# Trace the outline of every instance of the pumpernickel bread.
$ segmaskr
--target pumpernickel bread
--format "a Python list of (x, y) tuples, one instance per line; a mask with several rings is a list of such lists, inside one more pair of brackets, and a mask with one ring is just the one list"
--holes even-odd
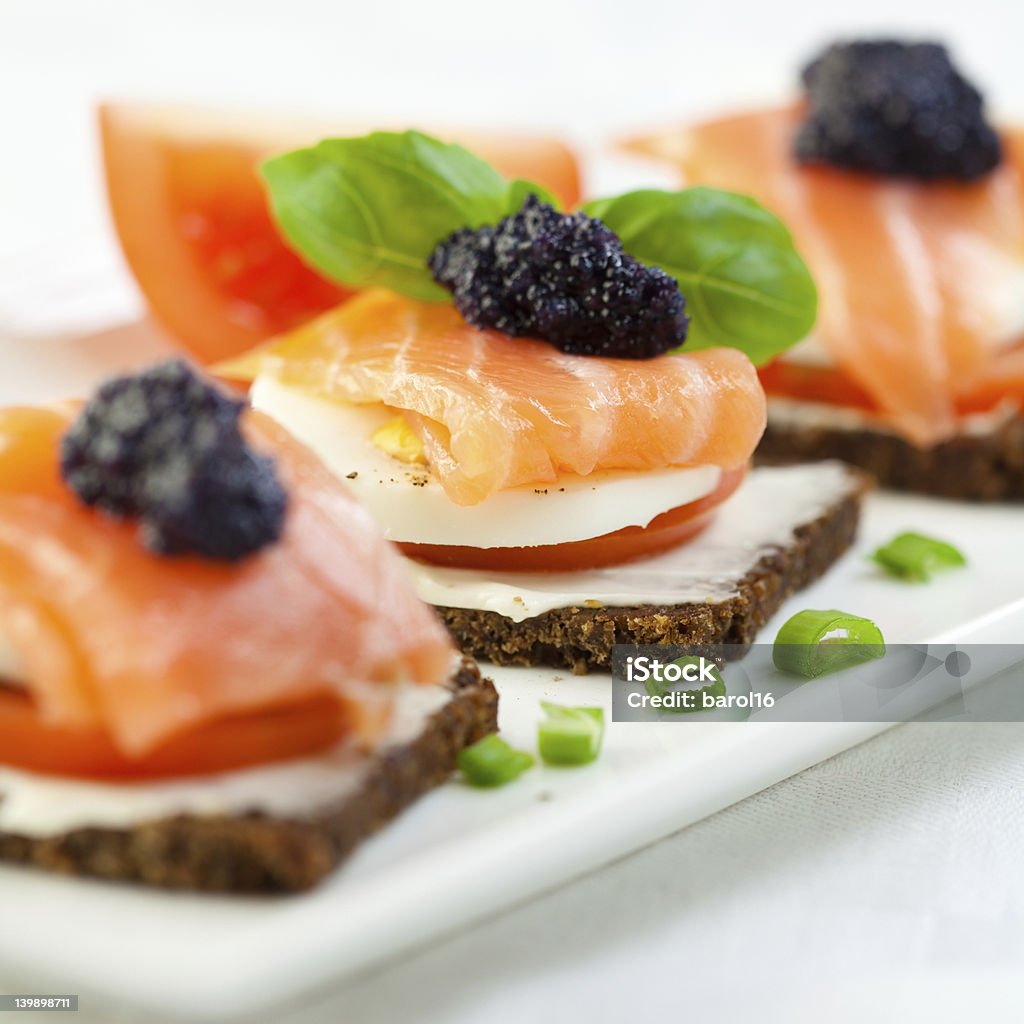
[(833, 458), (865, 470), (882, 487), (955, 499), (978, 501), (1024, 500), (1024, 416), (1014, 414), (991, 418), (990, 422), (966, 429), (951, 439), (930, 448), (918, 448), (895, 433), (840, 418), (834, 423), (825, 417), (783, 415), (783, 410), (794, 411), (789, 403), (781, 407), (775, 401), (769, 402), (768, 426), (755, 455), (759, 462), (797, 462)]
[(331, 872), (359, 843), (387, 823), (420, 796), (446, 781), (454, 770), (459, 750), (497, 729), (497, 692), (469, 659), (464, 659), (450, 682), (451, 698), (430, 716), (419, 736), (370, 757), (356, 787), (339, 801), (307, 815), (278, 818), (259, 812), (205, 816), (185, 814), (141, 823), (129, 828), (82, 827), (56, 836), (36, 837), (0, 832), (0, 859), (63, 873), (148, 884), (167, 888), (225, 892), (288, 892), (309, 889)]
[(794, 522), (790, 542), (772, 546), (742, 575), (735, 579), (732, 596), (724, 600), (662, 605), (588, 607), (583, 605), (559, 608), (519, 621), (490, 610), (444, 606), (438, 609), (460, 648), (468, 654), (503, 665), (544, 665), (570, 668), (576, 674), (609, 667), (615, 644), (723, 645), (728, 656), (737, 657), (752, 643), (758, 631), (788, 596), (821, 576), (850, 545), (856, 533), (862, 496), (870, 486), (866, 476), (852, 469), (847, 472), (845, 489), (824, 511), (803, 522)]

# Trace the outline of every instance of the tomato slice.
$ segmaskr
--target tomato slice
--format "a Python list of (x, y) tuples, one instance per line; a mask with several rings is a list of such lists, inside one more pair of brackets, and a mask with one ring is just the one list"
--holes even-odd
[(757, 371), (767, 395), (863, 409), (874, 409), (875, 405), (868, 394), (836, 368), (803, 365), (790, 363), (783, 360), (775, 360)]
[[(283, 243), (272, 221), (255, 165), (268, 155), (316, 141), (323, 136), (364, 132), (367, 127), (291, 120), (285, 123), (258, 116), (143, 105), (106, 105), (99, 115), (110, 208), (126, 259), (155, 316), (186, 349), (206, 363), (237, 355), (337, 304), (346, 293), (304, 265)], [(579, 177), (574, 155), (558, 141), (457, 132), (451, 135), (493, 162), (507, 176), (532, 178), (557, 193), (567, 206), (579, 200)]]
[[(837, 368), (794, 364), (779, 360), (759, 369), (759, 376), (768, 396), (815, 402), (874, 412), (878, 408), (867, 394)], [(1017, 347), (993, 356), (984, 372), (966, 383), (955, 401), (958, 413), (984, 412), (991, 409), (1007, 398), (1024, 405), (1024, 348)]]
[(1016, 402), (1019, 408), (1024, 408), (1024, 345), (1020, 345), (995, 355), (982, 374), (973, 380), (958, 399), (958, 408), (965, 413), (989, 411), (1006, 399)]
[(717, 488), (703, 498), (660, 514), (645, 527), (631, 526), (595, 538), (561, 544), (529, 547), (498, 547), (492, 548), (404, 543), (399, 545), (408, 557), (439, 566), (512, 572), (574, 571), (625, 563), (654, 555), (678, 546), (699, 534), (711, 521), (715, 509), (737, 489), (745, 477), (746, 467), (724, 472)]
[(26, 770), (59, 776), (123, 781), (203, 775), (307, 756), (329, 748), (350, 731), (350, 717), (337, 699), (326, 695), (290, 705), (212, 722), (175, 737), (140, 760), (128, 759), (115, 745), (104, 729), (74, 730), (45, 724), (41, 719), (29, 695), (0, 686), (0, 763)]

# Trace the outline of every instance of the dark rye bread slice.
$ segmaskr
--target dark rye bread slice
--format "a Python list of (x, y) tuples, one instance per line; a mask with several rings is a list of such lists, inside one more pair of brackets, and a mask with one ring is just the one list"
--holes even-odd
[(741, 657), (762, 627), (788, 596), (820, 577), (851, 544), (856, 533), (862, 497), (870, 487), (868, 479), (852, 468), (848, 475), (848, 488), (819, 515), (797, 525), (789, 542), (765, 552), (735, 584), (735, 595), (723, 601), (684, 604), (594, 608), (577, 606), (555, 609), (519, 622), (493, 611), (450, 607), (438, 609), (460, 648), (467, 654), (504, 665), (569, 667), (576, 674), (609, 667), (614, 644), (725, 645), (724, 657)]
[(896, 434), (861, 427), (789, 421), (772, 415), (769, 406), (768, 426), (755, 456), (759, 462), (790, 462), (834, 458), (858, 467), (872, 476), (882, 487), (954, 499), (977, 501), (1024, 500), (1024, 416), (1012, 416), (994, 424), (990, 431), (965, 433), (931, 448), (919, 449)]
[(279, 893), (310, 889), (332, 871), (361, 841), (374, 833), (426, 792), (450, 779), (460, 750), (497, 729), (497, 694), (493, 685), (468, 658), (464, 660), (450, 682), (451, 699), (430, 716), (422, 732), (409, 742), (386, 749), (371, 759), (354, 792), (306, 817), (278, 818), (255, 812), (230, 816), (178, 816), (146, 822), (127, 829), (79, 828), (58, 836), (38, 838), (0, 832), (0, 859), (64, 873), (148, 884), (165, 888), (240, 893)]

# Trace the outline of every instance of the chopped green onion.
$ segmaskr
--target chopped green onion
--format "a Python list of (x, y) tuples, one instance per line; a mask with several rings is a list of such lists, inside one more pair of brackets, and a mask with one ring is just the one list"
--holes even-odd
[(458, 767), (471, 785), (481, 787), (497, 787), (508, 783), (533, 766), (535, 759), (530, 753), (514, 749), (495, 732), (459, 752), (457, 760)]
[(773, 661), (777, 669), (813, 679), (885, 656), (884, 640), (878, 627), (868, 619), (835, 610), (805, 610), (791, 617), (780, 629), (773, 646)]
[(903, 532), (874, 552), (871, 558), (888, 572), (903, 579), (923, 582), (928, 581), (934, 572), (949, 568), (964, 566), (966, 562), (964, 555), (955, 547), (949, 543), (914, 532)]
[(583, 765), (594, 761), (600, 753), (604, 732), (604, 713), (601, 707), (569, 707), (542, 701), (541, 706), (547, 716), (538, 726), (538, 744), (541, 757), (547, 763), (555, 765)]
[[(673, 687), (653, 671), (643, 683), (649, 695), (671, 700), (672, 693), (693, 694), (692, 699), (685, 701), (678, 697), (679, 703), (664, 702), (659, 710), (675, 714), (696, 712), (705, 710), (702, 697), (706, 694), (716, 698), (725, 696), (727, 692), (726, 685), (717, 665), (713, 665), (710, 670), (714, 682), (701, 686), (685, 686)], [(701, 666), (701, 658), (694, 656), (683, 656), (669, 663), (684, 669), (689, 665), (696, 665), (699, 670)]]

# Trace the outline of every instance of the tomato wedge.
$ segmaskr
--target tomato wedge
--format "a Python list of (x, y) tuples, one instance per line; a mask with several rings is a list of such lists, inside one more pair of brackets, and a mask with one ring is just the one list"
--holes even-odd
[(349, 731), (350, 720), (342, 704), (331, 696), (316, 697), (296, 704), (212, 722), (175, 737), (137, 761), (126, 757), (103, 729), (81, 731), (48, 725), (41, 719), (31, 698), (22, 692), (0, 687), (0, 764), (51, 775), (123, 781), (203, 775), (308, 756), (329, 748)]
[[(282, 242), (269, 214), (264, 189), (254, 170), (264, 157), (332, 135), (362, 133), (370, 128), (329, 122), (277, 121), (264, 117), (149, 105), (104, 105), (99, 113), (110, 208), (126, 259), (157, 320), (194, 356), (207, 363), (241, 353), (337, 304), (345, 293), (304, 265)], [(572, 153), (558, 141), (533, 137), (519, 139), (482, 133), (441, 133), (472, 148), (510, 177), (528, 177), (550, 188), (568, 206), (577, 204), (580, 192), (578, 169)]]
[(746, 466), (723, 473), (718, 488), (701, 499), (665, 512), (655, 518), (645, 527), (632, 526), (591, 539), (555, 545), (483, 548), (405, 543), (399, 545), (405, 554), (414, 559), (439, 566), (511, 572), (575, 571), (625, 563), (667, 551), (695, 537), (709, 524), (715, 510), (741, 485), (746, 473)]

